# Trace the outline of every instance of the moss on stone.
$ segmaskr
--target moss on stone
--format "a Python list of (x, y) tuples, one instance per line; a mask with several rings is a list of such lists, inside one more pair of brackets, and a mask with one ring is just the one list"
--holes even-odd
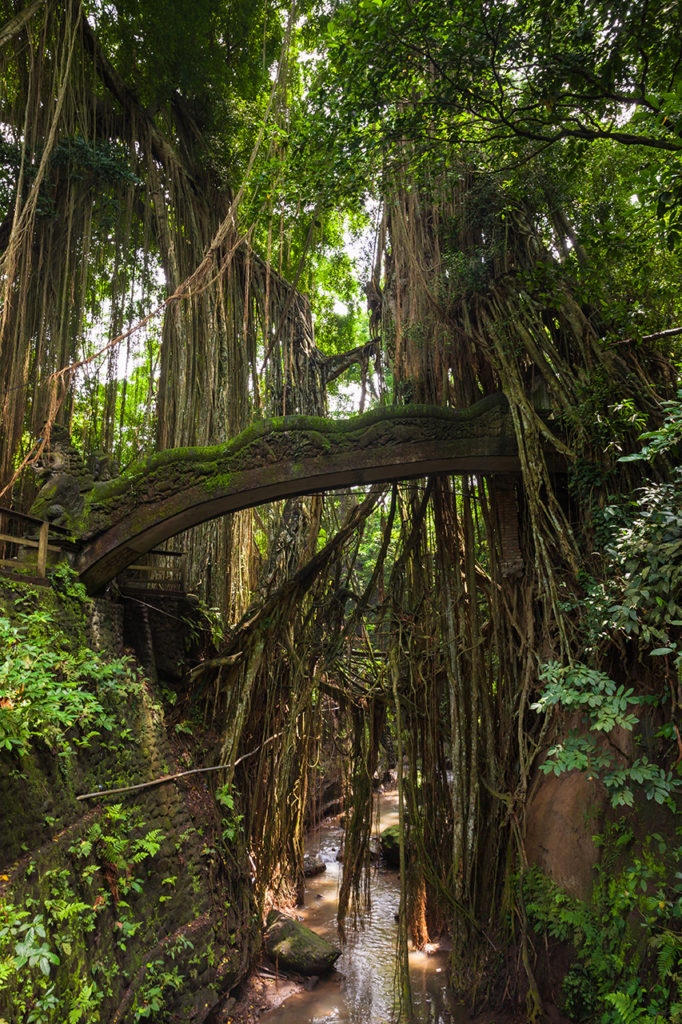
[[(45, 1003), (44, 1021), (64, 1021), (88, 1000), (81, 1019), (97, 1022), (110, 1021), (118, 1011), (121, 1024), (132, 1024), (137, 991), (143, 1004), (145, 979), (156, 962), (176, 964), (185, 981), (181, 989), (168, 988), (168, 1007), (177, 1019), (189, 1019), (198, 992), (213, 1003), (244, 974), (259, 938), (251, 920), (255, 906), (242, 878), (247, 874), (246, 853), (231, 877), (215, 868), (203, 855), (204, 845), (180, 790), (174, 785), (88, 802), (77, 802), (75, 794), (120, 784), (129, 785), (163, 774), (172, 763), (161, 706), (146, 685), (129, 691), (129, 700), (111, 699), (112, 730), (75, 747), (66, 761), (39, 741), (23, 759), (5, 751), (0, 756), (0, 929), (10, 927), (0, 938), (0, 959), (12, 955), (16, 942), (26, 937), (25, 927), (36, 919), (46, 935), (37, 937), (55, 959), (46, 960), (47, 975), (36, 964), (15, 972), (0, 987), (0, 1019), (19, 1020)], [(227, 969), (209, 969), (217, 940), (227, 945), (229, 933), (241, 936)], [(152, 833), (161, 833), (159, 850), (139, 860), (136, 842)], [(32, 596), (36, 606), (53, 608), (59, 597), (41, 589)], [(191, 931), (191, 945), (173, 946), (173, 937)], [(212, 898), (216, 907), (229, 905), (229, 912), (212, 911)], [(73, 630), (84, 629), (81, 615)]]
[(382, 855), (388, 866), (394, 869), (400, 868), (400, 828), (398, 824), (389, 826), (382, 831), (379, 841)]
[(307, 976), (324, 973), (332, 969), (340, 954), (340, 949), (301, 923), (278, 913), (274, 918), (269, 917), (269, 924), (264, 936), (264, 945), (269, 957), (282, 969), (296, 972)]
[(109, 481), (97, 483), (87, 497), (85, 507), (76, 527), (79, 535), (85, 535), (94, 522), (103, 522), (109, 514), (113, 514), (119, 500), (125, 502), (132, 494), (147, 495), (152, 501), (155, 486), (175, 468), (181, 476), (188, 470), (206, 493), (229, 488), (236, 468), (249, 468), (243, 457), (253, 445), (257, 454), (259, 442), (285, 434), (291, 435), (292, 443), (311, 443), (319, 457), (352, 448), (360, 437), (370, 429), (385, 424), (390, 427), (403, 422), (413, 424), (420, 421), (469, 422), (496, 409), (506, 410), (507, 402), (503, 395), (492, 395), (464, 410), (418, 405), (396, 406), (382, 406), (360, 415), (341, 420), (305, 415), (284, 416), (258, 421), (222, 445), (175, 448), (155, 453), (134, 463), (120, 476)]

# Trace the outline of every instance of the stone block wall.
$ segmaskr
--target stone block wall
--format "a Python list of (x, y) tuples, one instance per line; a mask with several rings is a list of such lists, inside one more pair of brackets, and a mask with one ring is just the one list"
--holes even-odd
[(162, 678), (173, 683), (181, 678), (188, 658), (193, 659), (205, 640), (204, 633), (206, 627), (198, 607), (197, 598), (185, 593), (127, 586), (122, 594), (122, 634), (126, 643), (133, 648), (151, 679)]
[[(245, 848), (224, 841), (215, 802), (199, 776), (120, 794), (79, 801), (77, 795), (141, 783), (188, 766), (177, 764), (166, 732), (162, 710), (149, 683), (140, 677), (130, 682), (125, 702), (113, 697), (109, 705), (111, 730), (74, 729), (67, 749), (52, 749), (41, 739), (24, 756), (5, 750), (0, 755), (0, 1024), (22, 1024), (30, 1018), (60, 1024), (69, 1019), (120, 1024), (203, 1021), (247, 971), (260, 939)], [(98, 602), (96, 630), (106, 646), (121, 632), (120, 612)]]

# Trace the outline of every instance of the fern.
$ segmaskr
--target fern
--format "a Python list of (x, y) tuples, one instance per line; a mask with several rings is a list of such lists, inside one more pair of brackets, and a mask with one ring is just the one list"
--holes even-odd
[(663, 1018), (657, 1014), (653, 1016), (640, 1004), (638, 1000), (629, 994), (622, 992), (614, 992), (605, 996), (606, 1002), (612, 1005), (616, 1011), (618, 1024), (665, 1024)]
[[(0, 961), (0, 991), (6, 986), (8, 981), (13, 978), (16, 972), (15, 966), (16, 962), (14, 955), (9, 955)], [(2, 1024), (1, 1019), (0, 1024)]]
[(606, 1001), (616, 1009), (618, 1024), (640, 1024), (642, 1021), (642, 1010), (632, 996), (622, 992), (611, 993), (606, 996)]
[(133, 863), (139, 863), (150, 856), (155, 856), (158, 852), (165, 838), (164, 833), (158, 829), (153, 829), (144, 836), (136, 840), (133, 845), (134, 853), (132, 859)]
[(682, 937), (667, 929), (659, 935), (651, 939), (651, 946), (658, 949), (657, 958), (657, 966), (660, 980), (665, 981), (682, 965)]
[(80, 1024), (84, 1021), (88, 1021), (94, 1019), (93, 1012), (98, 1010), (102, 1002), (103, 994), (94, 981), (83, 986), (77, 995), (75, 1004), (70, 1008), (68, 1016), (68, 1024)]

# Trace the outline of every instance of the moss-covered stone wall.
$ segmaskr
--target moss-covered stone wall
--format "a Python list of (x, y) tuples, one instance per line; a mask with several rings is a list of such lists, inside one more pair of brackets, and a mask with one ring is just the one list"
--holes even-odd
[[(134, 792), (81, 801), (80, 794), (139, 783), (189, 766), (176, 760), (165, 726), (163, 710), (147, 680), (131, 664), (122, 683), (101, 696), (107, 726), (78, 723), (52, 745), (49, 735), (32, 737), (29, 747), (0, 750), (0, 1020), (10, 1024), (79, 1022), (201, 1021), (245, 973), (259, 939), (245, 849), (223, 839), (215, 803), (198, 776)], [(121, 614), (64, 595), (0, 584), (0, 616), (12, 618), (28, 608), (49, 610), (60, 630), (71, 629), (74, 644), (92, 643), (92, 611), (96, 611), (96, 632), (112, 643)], [(0, 715), (13, 713), (0, 696)]]

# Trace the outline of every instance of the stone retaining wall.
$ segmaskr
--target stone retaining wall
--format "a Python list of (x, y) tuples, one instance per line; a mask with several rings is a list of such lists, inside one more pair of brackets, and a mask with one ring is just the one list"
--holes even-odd
[[(201, 1022), (245, 973), (259, 940), (245, 849), (224, 843), (214, 800), (201, 782), (189, 780), (92, 800), (78, 801), (78, 794), (138, 783), (188, 766), (176, 763), (165, 728), (163, 713), (148, 682), (131, 687), (128, 703), (111, 707), (112, 729), (97, 736), (75, 735), (67, 753), (51, 750), (41, 740), (24, 757), (4, 750), (0, 756), (0, 1022), (16, 1024), (40, 1008), (40, 1021), (63, 1023), (82, 1006), (82, 1020), (128, 1024), (142, 1020)], [(98, 602), (96, 630), (109, 644), (120, 631), (120, 612)], [(22, 951), (33, 947), (35, 963), (22, 962)], [(10, 977), (3, 982), (2, 963), (9, 965)]]

